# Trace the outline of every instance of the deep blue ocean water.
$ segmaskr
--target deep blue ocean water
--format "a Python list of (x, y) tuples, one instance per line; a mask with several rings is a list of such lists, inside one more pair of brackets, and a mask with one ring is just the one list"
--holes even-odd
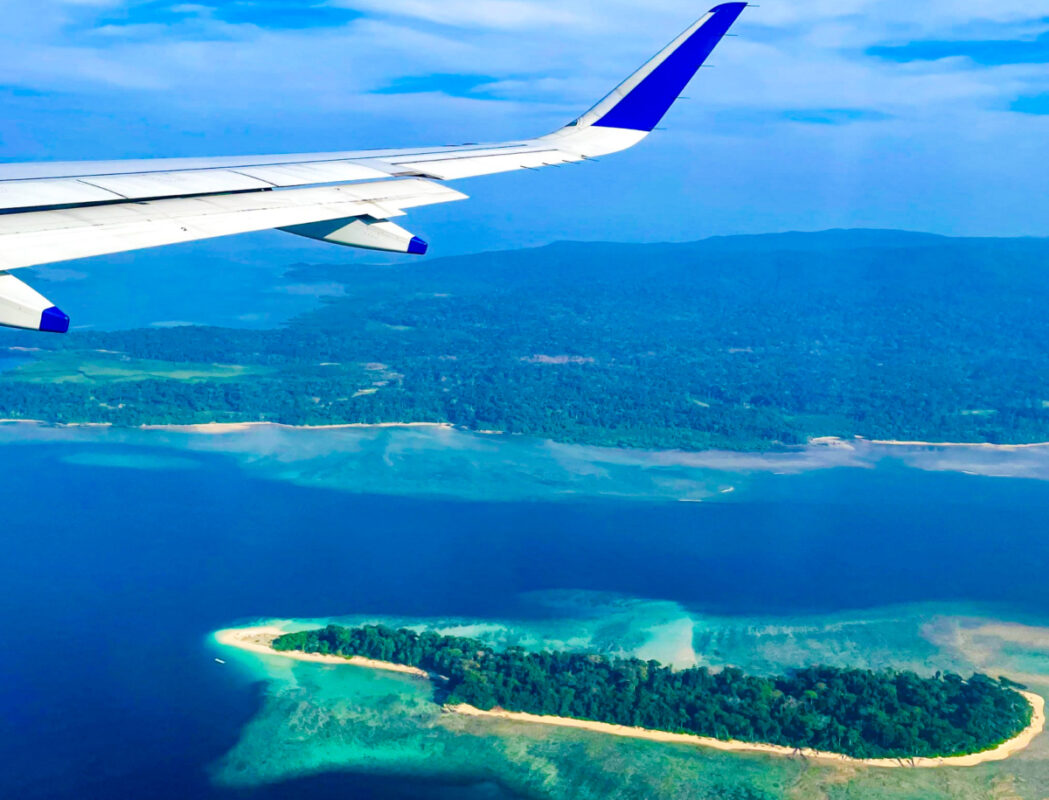
[(490, 503), (357, 495), (252, 478), (225, 456), (191, 454), (196, 469), (135, 469), (68, 463), (81, 445), (53, 444), (0, 447), (0, 498), (3, 556), (0, 560), (0, 798), (291, 798), (505, 798), (494, 786), (452, 787), (365, 776), (324, 776), (250, 792), (213, 789), (205, 767), (228, 749), (259, 704), (259, 691), (213, 661), (207, 633), (243, 619), (358, 614), (503, 618), (538, 612), (520, 601), (522, 593), (550, 589), (590, 589), (667, 600), (723, 614), (826, 612), (922, 601), (992, 602), (1032, 618), (1049, 618), (1049, 539), (1046, 535), (1049, 483), (922, 472), (889, 461), (873, 470), (847, 469), (755, 478), (745, 494), (722, 502), (697, 504), (585, 500), (542, 503)]

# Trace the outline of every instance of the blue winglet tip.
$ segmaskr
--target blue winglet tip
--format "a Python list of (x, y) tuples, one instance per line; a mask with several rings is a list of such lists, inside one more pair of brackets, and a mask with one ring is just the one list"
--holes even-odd
[(687, 85), (749, 4), (745, 2), (722, 3), (713, 8), (694, 27), (692, 35), (681, 43), (660, 63), (598, 120), (594, 122), (593, 126), (652, 132)]
[(70, 324), (70, 317), (56, 307), (53, 306), (42, 312), (39, 330), (44, 332), (63, 333), (68, 332)]
[(427, 242), (418, 237), (413, 237), (410, 241), (408, 246), (407, 253), (414, 255), (424, 255), (428, 252), (429, 246)]

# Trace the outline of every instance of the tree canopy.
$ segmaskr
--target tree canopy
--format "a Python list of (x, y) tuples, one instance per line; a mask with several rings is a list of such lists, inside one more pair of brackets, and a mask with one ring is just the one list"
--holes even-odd
[(529, 652), (517, 646), (498, 651), (475, 639), (377, 626), (349, 628), (331, 624), (321, 629), (283, 635), (274, 641), (274, 649), (362, 657), (426, 669), (449, 679), (441, 688), (448, 703), (610, 723), (663, 731), (840, 753), (857, 758), (903, 758), (949, 756), (982, 752), (1018, 735), (1031, 721), (1033, 709), (1012, 683), (977, 674), (968, 679), (949, 673), (926, 678), (907, 671), (876, 671), (815, 666), (772, 677), (749, 675), (735, 668), (713, 671), (705, 667), (674, 670), (657, 662), (577, 652)]
[[(46, 381), (30, 366), (0, 375), (0, 417), (128, 425), (225, 421), (271, 421), (294, 425), (426, 421), (539, 436), (567, 442), (652, 448), (759, 450), (820, 436), (1009, 443), (1049, 441), (1049, 240), (967, 240), (888, 232), (842, 231), (819, 234), (724, 238), (680, 245), (560, 244), (538, 249), (464, 256), (393, 267), (302, 266), (289, 273), (289, 281), (345, 284), (347, 293), (273, 331), (197, 327), (120, 331), (76, 331), (62, 338), (6, 333), (9, 344), (57, 350), (31, 353), (43, 367), (56, 358), (147, 364), (138, 379), (90, 380), (75, 371)], [(178, 365), (239, 365), (213, 378), (177, 379)]]

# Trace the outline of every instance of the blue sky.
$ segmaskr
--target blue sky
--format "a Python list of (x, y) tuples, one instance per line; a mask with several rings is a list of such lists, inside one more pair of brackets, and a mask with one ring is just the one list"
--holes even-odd
[[(954, 234), (1049, 235), (1049, 157), (1049, 18), (1028, 0), (765, 0), (742, 17), (735, 38), (726, 41), (659, 132), (634, 151), (589, 165), (458, 182), (472, 201), (416, 211), (407, 224), (433, 243), (436, 254), (539, 244), (558, 239), (689, 240), (711, 235), (850, 226), (898, 227)], [(6, 0), (0, 42), (0, 158), (7, 161), (290, 152), (496, 140), (541, 134), (577, 116), (713, 3), (654, 0), (256, 0), (197, 3), (160, 0)], [(343, 259), (347, 252), (273, 233), (254, 237), (252, 247), (295, 258)]]

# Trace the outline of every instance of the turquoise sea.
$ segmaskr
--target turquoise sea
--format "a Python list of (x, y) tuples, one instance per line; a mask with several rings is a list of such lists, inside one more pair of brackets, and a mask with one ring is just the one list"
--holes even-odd
[(1049, 748), (1041, 742), (1016, 760), (951, 776), (849, 773), (764, 757), (741, 757), (569, 732), (445, 718), (430, 702), (427, 686), (401, 676), (267, 659), (219, 647), (209, 637), (217, 628), (264, 619), (384, 621), (452, 628), (502, 642), (590, 647), (685, 663), (733, 664), (769, 671), (809, 662), (1004, 671), (1049, 685), (1049, 480), (1049, 453), (828, 447), (778, 456), (643, 454), (435, 430), (293, 431), (268, 427), (227, 433), (46, 428), (0, 424), (2, 656), (0, 660), (0, 798), (507, 798), (511, 797), (880, 798), (1044, 798), (1049, 781)]

